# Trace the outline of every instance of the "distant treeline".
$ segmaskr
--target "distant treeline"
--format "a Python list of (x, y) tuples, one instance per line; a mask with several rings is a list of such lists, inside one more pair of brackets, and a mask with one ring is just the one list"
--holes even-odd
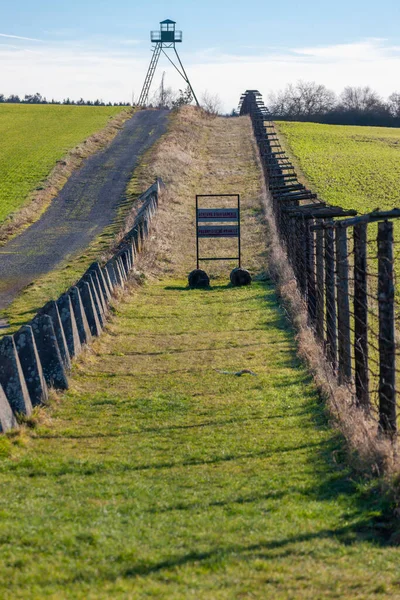
[(69, 98), (59, 101), (52, 99), (53, 100), (48, 100), (40, 94), (38, 93), (31, 95), (28, 94), (21, 98), (17, 95), (6, 96), (0, 93), (0, 103), (41, 104), (70, 105), (100, 106), (130, 106), (130, 103), (118, 102), (120, 103), (112, 103), (110, 102), (106, 103), (101, 100), (97, 99), (93, 101), (85, 100), (82, 98), (76, 101)]
[(375, 91), (369, 87), (346, 87), (341, 94), (337, 95), (323, 85), (312, 82), (299, 81), (296, 85), (291, 84), (279, 92), (270, 94), (269, 99), (269, 110), (275, 120), (285, 120), (308, 121), (330, 124), (379, 126), (400, 127), (400, 92), (394, 92), (385, 100)]

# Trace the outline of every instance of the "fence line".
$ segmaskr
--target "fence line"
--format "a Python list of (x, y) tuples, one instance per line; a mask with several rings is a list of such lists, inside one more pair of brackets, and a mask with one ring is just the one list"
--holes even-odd
[(400, 210), (376, 211), (358, 216), (357, 211), (329, 205), (299, 181), (295, 169), (281, 144), (270, 115), (258, 90), (249, 90), (242, 95), (239, 107), (240, 115), (250, 115), (261, 158), (264, 174), (271, 195), (274, 215), (279, 235), (295, 275), (300, 293), (307, 306), (309, 326), (313, 328), (317, 341), (323, 346), (326, 358), (339, 384), (349, 386), (355, 403), (375, 418), (380, 432), (393, 439), (397, 433), (396, 375), (400, 364), (397, 323), (400, 313), (396, 281), (400, 271), (400, 261), (396, 261), (399, 244), (394, 238), (394, 220), (400, 217)]
[(23, 326), (13, 335), (6, 335), (0, 341), (0, 432), (4, 432), (17, 426), (16, 416), (20, 413), (30, 416), (34, 407), (47, 401), (49, 387), (64, 390), (68, 388), (68, 372), (71, 367), (71, 360), (79, 354), (84, 346), (91, 343), (92, 339), (100, 335), (107, 321), (110, 301), (119, 288), (123, 288), (134, 266), (136, 254), (141, 252), (144, 242), (150, 231), (150, 224), (158, 206), (160, 192), (164, 185), (160, 178), (137, 200), (142, 201), (142, 205), (135, 218), (133, 226), (120, 243), (111, 259), (105, 264), (93, 263), (79, 281), (57, 300), (48, 302), (29, 323)]

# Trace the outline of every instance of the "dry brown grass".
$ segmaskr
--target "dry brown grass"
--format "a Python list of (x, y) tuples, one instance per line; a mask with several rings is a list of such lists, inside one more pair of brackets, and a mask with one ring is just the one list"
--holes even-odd
[[(172, 116), (169, 132), (154, 149), (150, 160), (146, 160), (138, 175), (141, 189), (148, 187), (158, 175), (163, 178), (166, 188), (148, 245), (148, 251), (140, 257), (137, 267), (149, 276), (158, 277), (171, 276), (183, 278), (196, 266), (195, 231), (195, 194), (240, 193), (244, 226), (242, 232), (243, 266), (256, 273), (265, 268), (265, 224), (262, 213), (260, 181), (256, 155), (252, 142), (250, 120), (246, 117), (238, 119), (212, 118), (205, 112), (193, 107), (185, 107)], [(236, 250), (235, 243), (230, 240), (203, 240), (203, 253), (222, 252), (222, 256)], [(228, 276), (235, 263), (202, 263), (212, 277)], [(221, 206), (230, 204), (219, 199), (211, 202)]]
[(9, 215), (5, 221), (0, 225), (0, 247), (27, 227), (37, 221), (63, 187), (73, 172), (82, 166), (84, 160), (93, 155), (110, 144), (120, 130), (123, 124), (132, 114), (132, 109), (126, 109), (111, 119), (101, 131), (97, 132), (67, 153), (65, 157), (58, 162), (39, 190), (34, 190), (23, 207), (17, 211)]

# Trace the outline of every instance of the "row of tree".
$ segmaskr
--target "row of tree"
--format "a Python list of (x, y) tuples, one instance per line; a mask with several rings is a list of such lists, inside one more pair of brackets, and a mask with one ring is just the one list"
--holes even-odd
[(116, 103), (112, 103), (110, 102), (106, 103), (101, 100), (97, 99), (95, 101), (85, 100), (82, 98), (77, 101), (67, 98), (62, 101), (53, 100), (48, 100), (39, 93), (31, 94), (27, 94), (22, 98), (13, 94), (8, 97), (0, 93), (0, 103), (11, 103), (34, 104), (80, 105), (93, 106), (128, 106), (131, 104), (122, 102)]
[(275, 119), (290, 120), (312, 121), (326, 123), (363, 125), (400, 126), (400, 92), (394, 92), (385, 100), (375, 91), (368, 86), (364, 87), (346, 87), (339, 96), (323, 85), (312, 82), (299, 81), (295, 84), (291, 84), (279, 92), (270, 94), (269, 99), (269, 109)]
[[(164, 73), (160, 86), (151, 98), (149, 106), (152, 107), (173, 109), (193, 103), (193, 95), (189, 86), (183, 90), (176, 91), (164, 84)], [(116, 103), (106, 103), (98, 99), (94, 101), (87, 101), (82, 98), (77, 101), (67, 98), (62, 101), (58, 101), (53, 99), (49, 101), (39, 93), (29, 95), (25, 95), (22, 99), (17, 95), (11, 95), (7, 97), (3, 94), (0, 94), (0, 103), (45, 104), (67, 105), (106, 106), (131, 106), (131, 104), (122, 102)], [(221, 109), (221, 103), (219, 97), (205, 92), (201, 99), (202, 107), (210, 114), (218, 114)], [(134, 96), (132, 105), (136, 104)]]

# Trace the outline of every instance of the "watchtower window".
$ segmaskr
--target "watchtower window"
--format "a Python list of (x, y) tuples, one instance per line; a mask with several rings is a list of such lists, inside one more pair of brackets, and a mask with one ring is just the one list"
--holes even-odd
[(161, 24), (161, 31), (167, 31), (171, 32), (175, 30), (175, 25), (171, 23), (167, 23), (169, 24)]

